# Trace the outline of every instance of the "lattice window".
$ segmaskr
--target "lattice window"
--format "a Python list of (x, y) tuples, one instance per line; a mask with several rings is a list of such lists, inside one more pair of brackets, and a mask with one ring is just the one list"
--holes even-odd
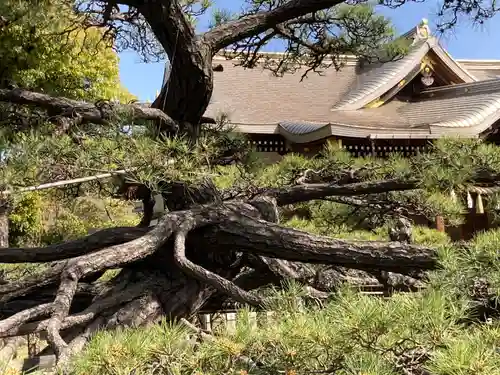
[(401, 145), (378, 145), (374, 146), (366, 145), (344, 145), (343, 148), (356, 157), (364, 157), (368, 156), (387, 157), (392, 154), (397, 153), (406, 157), (414, 156), (419, 153), (426, 152), (427, 150), (427, 146)]
[(285, 152), (286, 150), (286, 145), (284, 140), (251, 140), (253, 141), (248, 141), (248, 143), (253, 145), (259, 153), (260, 152)]

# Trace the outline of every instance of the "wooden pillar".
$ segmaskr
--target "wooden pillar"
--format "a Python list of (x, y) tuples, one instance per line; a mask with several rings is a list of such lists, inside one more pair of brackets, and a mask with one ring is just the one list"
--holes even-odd
[(436, 229), (440, 232), (445, 232), (445, 226), (444, 219), (441, 215), (437, 215), (435, 219), (436, 223)]
[(370, 144), (372, 156), (373, 157), (375, 158), (377, 155), (376, 148), (376, 144), (374, 139), (373, 138), (369, 138), (370, 140)]

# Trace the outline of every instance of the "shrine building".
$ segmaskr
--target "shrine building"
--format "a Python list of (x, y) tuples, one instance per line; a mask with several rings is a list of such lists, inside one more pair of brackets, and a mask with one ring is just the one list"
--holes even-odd
[[(260, 153), (271, 161), (276, 161), (289, 152), (316, 154), (327, 141), (334, 141), (356, 156), (372, 155), (382, 157), (394, 152), (409, 156), (426, 148), (435, 138), (446, 137), (485, 138), (493, 142), (498, 141), (497, 126), (500, 122), (500, 61), (484, 60), (456, 60), (442, 47), (438, 39), (432, 35), (425, 21), (400, 37), (408, 39), (411, 46), (403, 57), (384, 62), (368, 63), (352, 56), (342, 56), (340, 69), (330, 68), (319, 74), (311, 72), (301, 80), (305, 67), (278, 77), (258, 66), (252, 69), (237, 66), (237, 60), (229, 60), (222, 56), (215, 56), (214, 64), (221, 64), (221, 71), (214, 74), (214, 91), (211, 103), (205, 115), (214, 118), (224, 113), (235, 130), (246, 134)], [(266, 53), (267, 58), (279, 58), (279, 54)]]
[[(278, 77), (258, 65), (251, 70), (237, 65), (238, 60), (227, 59), (227, 51), (213, 60), (220, 67), (214, 75), (214, 92), (205, 116), (215, 118), (224, 114), (237, 132), (245, 133), (260, 154), (270, 162), (278, 162), (286, 153), (293, 152), (314, 156), (328, 140), (335, 142), (355, 156), (373, 156), (384, 157), (395, 152), (408, 156), (423, 151), (436, 139), (443, 137), (482, 138), (489, 142), (500, 143), (500, 137), (497, 133), (500, 123), (500, 60), (455, 60), (443, 47), (424, 21), (401, 36), (409, 41), (409, 50), (404, 56), (384, 62), (367, 62), (352, 56), (340, 56), (341, 69), (329, 68), (318, 74), (310, 71), (305, 78), (301, 79), (308, 68), (300, 67), (294, 72)], [(496, 186), (468, 186), (467, 197), (468, 214), (460, 238), (468, 238), (474, 233), (489, 227), (489, 219), (484, 211), (482, 199), (500, 188)], [(279, 53), (263, 53), (265, 59), (281, 58)]]

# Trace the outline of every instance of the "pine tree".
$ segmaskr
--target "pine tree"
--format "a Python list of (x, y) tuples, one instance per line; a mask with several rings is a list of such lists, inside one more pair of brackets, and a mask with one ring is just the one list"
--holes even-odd
[[(292, 154), (279, 164), (265, 168), (259, 166), (244, 139), (229, 132), (202, 127), (204, 113), (213, 91), (212, 57), (223, 48), (234, 47), (245, 66), (255, 65), (255, 53), (274, 37), (289, 41), (284, 63), (290, 70), (300, 60), (313, 70), (321, 66), (324, 59), (348, 52), (370, 56), (383, 44), (391, 56), (403, 53), (405, 47), (393, 42), (390, 24), (366, 5), (339, 6), (338, 0), (250, 1), (243, 15), (235, 16), (218, 11), (213, 27), (201, 35), (195, 35), (192, 16), (205, 11), (209, 4), (204, 1), (87, 1), (74, 4), (61, 1), (63, 34), (72, 36), (75, 45), (87, 27), (117, 48), (137, 48), (148, 57), (159, 57), (162, 46), (171, 63), (171, 79), (151, 108), (135, 103), (113, 102), (114, 90), (90, 93), (88, 100), (102, 99), (92, 104), (78, 100), (86, 95), (87, 75), (75, 70), (75, 80), (82, 79), (82, 88), (69, 89), (43, 69), (44, 49), (53, 44), (40, 44), (41, 52), (34, 60), (21, 49), (19, 56), (35, 67), (30, 70), (19, 64), (8, 75), (10, 82), (0, 88), (0, 100), (16, 109), (13, 115), (22, 124), (16, 132), (6, 131), (3, 139), (2, 188), (5, 199), (21, 194), (27, 186), (92, 175), (98, 170), (122, 175), (106, 185), (107, 189), (121, 184), (122, 192), (144, 202), (144, 217), (138, 227), (109, 228), (80, 239), (49, 246), (3, 249), (0, 253), (1, 264), (42, 264), (34, 274), (0, 285), (0, 337), (44, 331), (60, 364), (65, 364), (72, 353), (99, 326), (143, 325), (162, 316), (177, 320), (191, 315), (207, 304), (215, 306), (226, 298), (257, 307), (266, 306), (270, 299), (255, 289), (291, 279), (303, 284), (310, 297), (325, 298), (332, 287), (322, 282), (325, 268), (308, 265), (324, 264), (336, 267), (335, 277), (353, 280), (348, 270), (359, 270), (359, 280), (370, 276), (389, 288), (418, 282), (439, 265), (437, 250), (429, 246), (383, 240), (357, 241), (337, 238), (330, 234), (378, 228), (402, 217), (444, 215), (451, 224), (460, 220), (464, 202), (453, 200), (450, 191), (462, 192), (478, 181), (496, 183), (499, 160), (497, 148), (478, 141), (440, 141), (431, 152), (411, 159), (353, 159), (345, 152), (329, 145), (317, 158), (307, 159)], [(161, 193), (169, 210), (152, 228), (153, 194)], [(1, 16), (0, 35), (18, 28), (19, 15)], [(324, 28), (346, 28), (354, 24), (362, 39), (329, 34)], [(315, 234), (293, 229), (302, 224), (298, 207), (309, 216)], [(70, 68), (56, 63), (54, 73)], [(463, 2), (446, 6), (461, 10)], [(20, 6), (22, 16), (31, 11)], [(488, 209), (494, 212), (494, 196)], [(103, 186), (85, 187), (90, 192)], [(75, 329), (83, 333), (74, 340)], [(10, 88), (11, 83), (28, 87)], [(69, 33), (74, 25), (82, 29)]]

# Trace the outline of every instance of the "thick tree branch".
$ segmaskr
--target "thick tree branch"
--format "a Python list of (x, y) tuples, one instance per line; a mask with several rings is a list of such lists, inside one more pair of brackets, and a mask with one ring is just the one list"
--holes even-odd
[(203, 241), (207, 242), (221, 250), (237, 249), (248, 253), (263, 255), (269, 257), (311, 263), (333, 264), (358, 269), (382, 269), (404, 274), (416, 270), (434, 269), (438, 266), (436, 254), (433, 250), (421, 246), (392, 242), (362, 241), (348, 241), (313, 235), (300, 231), (284, 227), (261, 220), (248, 217), (233, 217), (218, 223), (216, 231), (203, 233)]
[(28, 263), (47, 262), (71, 258), (94, 252), (103, 248), (128, 242), (134, 240), (148, 232), (150, 228), (124, 227), (120, 228), (113, 228), (105, 229), (78, 240), (58, 244), (45, 247), (33, 248), (9, 248), (3, 249), (0, 253), (0, 263)]
[[(158, 41), (168, 55), (171, 66), (168, 85), (164, 85), (159, 95), (155, 100), (152, 106), (156, 108), (160, 108), (175, 120), (179, 122), (181, 129), (191, 134), (195, 139), (198, 135), (199, 124), (211, 97), (213, 88), (213, 73), (210, 49), (208, 45), (200, 42), (196, 35), (193, 27), (178, 0), (160, 1), (148, 1), (126, 0), (122, 2), (138, 9), (153, 31)], [(162, 122), (161, 130), (169, 130), (164, 127)]]
[(44, 287), (53, 283), (59, 279), (60, 275), (66, 264), (64, 261), (52, 264), (40, 274), (38, 273), (0, 286), (0, 303), (4, 303), (16, 297), (28, 294), (37, 289)]
[[(42, 262), (66, 259), (90, 253), (106, 247), (121, 244), (136, 239), (147, 232), (149, 228), (115, 228), (98, 232), (83, 239), (63, 244), (40, 248), (29, 249), (15, 248), (3, 249), (0, 253), (0, 263)], [(417, 181), (411, 181), (403, 182), (398, 180), (386, 180), (388, 181), (365, 182), (342, 185), (328, 184), (312, 184), (269, 190), (262, 195), (276, 198), (277, 205), (284, 205), (307, 201), (333, 195), (355, 195), (413, 189), (417, 188)], [(186, 214), (199, 215), (206, 215), (211, 209), (213, 215), (218, 217), (218, 220), (224, 220), (224, 216), (235, 217), (231, 209), (248, 211), (248, 206), (241, 202), (227, 202), (224, 209), (215, 205), (215, 210), (209, 206), (201, 207), (193, 211), (175, 212), (167, 215), (163, 220), (176, 222), (181, 217)]]
[(162, 120), (171, 131), (176, 131), (178, 127), (177, 123), (159, 109), (147, 107), (143, 105), (135, 104), (122, 104), (106, 102), (91, 104), (61, 97), (55, 97), (45, 94), (17, 88), (13, 90), (0, 89), (0, 101), (23, 105), (32, 105), (47, 110), (50, 117), (54, 119), (67, 118), (72, 120), (76, 124), (92, 123), (106, 125), (112, 120), (117, 118), (117, 114), (125, 114), (134, 119), (139, 120)]
[(403, 181), (395, 179), (391, 180), (372, 181), (346, 184), (342, 185), (334, 184), (309, 184), (273, 189), (266, 192), (265, 195), (271, 196), (275, 197), (279, 206), (303, 202), (330, 196), (350, 196), (381, 193), (393, 191), (398, 191), (413, 190), (418, 188), (418, 181), (414, 180)]
[(293, 0), (287, 2), (283, 5), (272, 10), (243, 17), (237, 20), (231, 21), (218, 26), (207, 32), (202, 36), (202, 40), (211, 46), (213, 52), (216, 53), (221, 49), (241, 40), (264, 32), (286, 21), (311, 13), (340, 4), (342, 0)]
[(5, 319), (0, 322), (0, 336), (3, 334), (27, 321), (38, 318), (44, 315), (48, 315), (51, 313), (53, 304), (51, 302), (46, 304), (42, 304), (29, 309), (27, 309), (11, 316), (9, 318)]

